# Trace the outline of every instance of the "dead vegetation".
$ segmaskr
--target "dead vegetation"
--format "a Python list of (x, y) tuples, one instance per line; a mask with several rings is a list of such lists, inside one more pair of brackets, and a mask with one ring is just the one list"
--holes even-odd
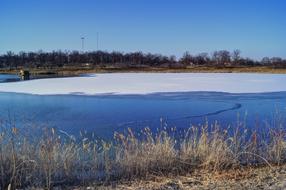
[(151, 177), (186, 176), (202, 171), (211, 174), (227, 171), (238, 171), (244, 168), (266, 166), (271, 170), (284, 164), (286, 160), (286, 145), (285, 132), (278, 128), (269, 129), (265, 134), (259, 133), (254, 130), (250, 131), (239, 125), (234, 130), (231, 128), (223, 129), (217, 124), (210, 125), (206, 124), (200, 127), (192, 127), (180, 134), (174, 129), (164, 129), (154, 132), (147, 128), (138, 133), (130, 129), (125, 133), (115, 133), (113, 142), (107, 142), (88, 138), (83, 135), (76, 140), (62, 136), (55, 128), (46, 128), (37, 138), (32, 135), (24, 135), (24, 129), (19, 128), (8, 122), (2, 122), (0, 126), (0, 180), (1, 188), (45, 187), (47, 189), (51, 189), (56, 186), (81, 186), (111, 184), (126, 181), (147, 179)]

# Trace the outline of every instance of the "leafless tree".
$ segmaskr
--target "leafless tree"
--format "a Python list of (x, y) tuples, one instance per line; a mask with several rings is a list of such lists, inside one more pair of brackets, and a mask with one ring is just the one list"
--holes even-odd
[(241, 51), (237, 49), (235, 50), (234, 50), (231, 56), (232, 56), (232, 60), (235, 65), (238, 65), (239, 63)]

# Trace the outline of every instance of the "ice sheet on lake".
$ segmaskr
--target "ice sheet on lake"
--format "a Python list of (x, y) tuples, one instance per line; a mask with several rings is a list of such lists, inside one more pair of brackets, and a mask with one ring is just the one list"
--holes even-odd
[(81, 94), (90, 95), (113, 94), (147, 94), (161, 92), (182, 92), (205, 91), (240, 93), (280, 92), (281, 91), (286, 91), (286, 75), (280, 74), (227, 73), (114, 73), (110, 74), (92, 74), (81, 77), (59, 78), (34, 80), (10, 83), (0, 83), (0, 92), (10, 92), (34, 94), (44, 95), (61, 94)]

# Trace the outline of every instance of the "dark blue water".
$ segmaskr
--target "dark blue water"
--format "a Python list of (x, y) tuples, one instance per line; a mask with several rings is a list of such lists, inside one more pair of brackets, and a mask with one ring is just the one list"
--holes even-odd
[(19, 76), (10, 74), (0, 74), (0, 83), (5, 82), (10, 82), (19, 81), (20, 80)]
[(136, 131), (140, 131), (143, 127), (149, 127), (155, 130), (160, 127), (185, 129), (193, 125), (203, 124), (207, 121), (212, 124), (217, 120), (222, 127), (235, 126), (239, 120), (246, 124), (247, 128), (264, 127), (266, 123), (273, 126), (277, 119), (284, 116), (286, 111), (286, 92), (254, 94), (239, 94), (195, 92), (191, 93), (171, 93), (133, 96), (90, 96), (62, 95), (48, 96), (28, 95), (12, 93), (0, 93), (0, 118), (13, 120), (20, 127), (28, 123), (31, 125), (55, 127), (68, 133), (77, 136), (81, 131), (94, 132), (98, 137), (110, 139), (115, 131), (122, 131), (129, 127)]

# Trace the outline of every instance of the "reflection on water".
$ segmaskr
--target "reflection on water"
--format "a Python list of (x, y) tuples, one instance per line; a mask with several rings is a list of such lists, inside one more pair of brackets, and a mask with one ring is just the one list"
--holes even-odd
[(136, 131), (145, 127), (149, 127), (155, 129), (162, 127), (184, 129), (194, 125), (204, 124), (207, 120), (210, 123), (217, 121), (225, 128), (230, 124), (235, 125), (239, 116), (241, 120), (245, 120), (247, 127), (251, 128), (256, 127), (260, 123), (273, 121), (276, 111), (279, 110), (283, 116), (286, 111), (286, 92), (254, 94), (239, 94), (196, 92), (191, 93), (172, 93), (130, 96), (86, 96), (64, 95), (47, 96), (29, 95), (10, 93), (0, 93), (0, 118), (7, 118), (8, 114), (20, 126), (29, 121), (41, 125), (47, 125), (51, 127), (55, 127), (70, 134), (78, 135), (80, 130), (85, 130), (94, 133), (100, 137), (107, 138), (111, 138), (114, 131), (121, 131), (129, 127)]

